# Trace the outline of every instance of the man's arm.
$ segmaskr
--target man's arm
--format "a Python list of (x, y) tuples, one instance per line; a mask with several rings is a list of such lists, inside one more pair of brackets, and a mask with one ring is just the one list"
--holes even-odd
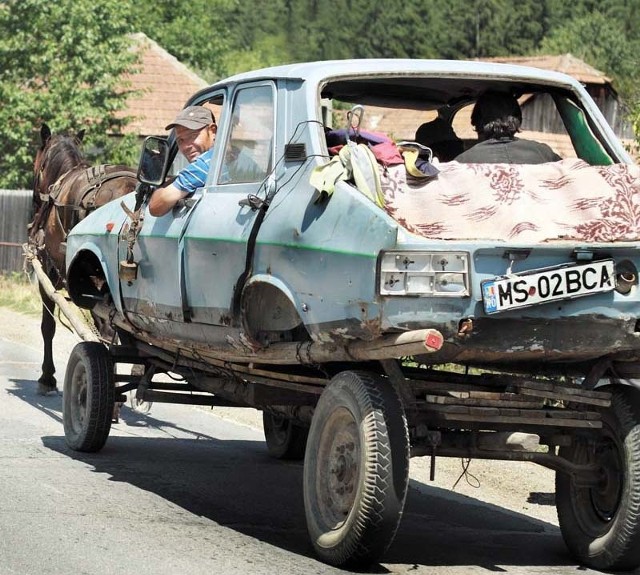
[(151, 196), (149, 203), (149, 213), (153, 216), (158, 217), (167, 214), (175, 205), (179, 200), (185, 198), (189, 193), (180, 190), (172, 184), (169, 185), (155, 190)]
[(212, 148), (199, 156), (190, 164), (179, 173), (172, 183), (156, 190), (152, 195), (149, 204), (149, 210), (150, 214), (157, 217), (167, 214), (174, 206), (178, 201), (192, 194), (199, 188), (204, 186), (207, 176), (213, 152)]

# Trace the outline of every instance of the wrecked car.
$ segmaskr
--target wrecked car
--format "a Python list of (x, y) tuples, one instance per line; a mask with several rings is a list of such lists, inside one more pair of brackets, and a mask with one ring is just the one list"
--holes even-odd
[[(74, 302), (111, 324), (119, 339), (103, 344), (81, 342), (69, 360), (65, 384), (65, 420), (66, 440), (73, 449), (97, 452), (106, 442), (111, 424), (109, 411), (94, 408), (100, 402), (110, 404), (133, 388), (142, 401), (249, 406), (262, 410), (268, 451), (277, 458), (304, 458), (304, 503), (310, 540), (322, 561), (341, 566), (359, 566), (382, 560), (401, 520), (407, 491), (410, 456), (425, 456), (435, 475), (438, 456), (530, 461), (556, 470), (556, 503), (562, 536), (576, 560), (596, 569), (631, 569), (640, 565), (640, 292), (638, 288), (640, 224), (640, 172), (585, 89), (569, 76), (531, 68), (475, 62), (412, 60), (355, 60), (287, 65), (245, 73), (218, 82), (194, 95), (187, 104), (212, 106), (219, 128), (207, 184), (161, 218), (149, 215), (147, 196), (182, 164), (174, 138), (147, 140), (142, 152), (139, 191), (95, 211), (72, 229), (66, 247), (68, 293)], [(465, 150), (477, 142), (468, 118), (475, 100), (488, 89), (514, 94), (523, 109), (522, 138), (545, 139), (562, 159), (537, 165), (464, 164), (438, 151), (437, 141), (414, 141), (419, 126), (438, 119)], [(118, 375), (114, 367), (126, 361), (144, 366), (140, 377)], [(233, 170), (239, 151), (251, 157), (253, 170)]]

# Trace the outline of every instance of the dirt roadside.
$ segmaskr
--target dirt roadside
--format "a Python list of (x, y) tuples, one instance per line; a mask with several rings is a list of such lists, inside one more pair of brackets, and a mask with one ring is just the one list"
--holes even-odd
[[(469, 463), (465, 474), (464, 463), (460, 459), (436, 458), (434, 481), (430, 481), (430, 457), (412, 458), (411, 469), (412, 486), (420, 490), (425, 485), (447, 489), (509, 510), (536, 518), (551, 524), (558, 525), (554, 501), (554, 472), (531, 463), (473, 460)], [(25, 345), (37, 350), (41, 349), (39, 319), (15, 312), (7, 308), (0, 307), (0, 338)], [(67, 359), (74, 345), (81, 339), (58, 322), (57, 332), (54, 342), (58, 382), (61, 389)], [(261, 429), (261, 413), (252, 409), (226, 408), (205, 409), (215, 415), (252, 428)]]

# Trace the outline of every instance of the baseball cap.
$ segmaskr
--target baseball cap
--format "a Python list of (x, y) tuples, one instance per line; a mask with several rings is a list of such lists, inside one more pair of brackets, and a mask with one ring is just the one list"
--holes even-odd
[(183, 109), (176, 117), (172, 123), (168, 124), (165, 128), (167, 130), (179, 125), (194, 130), (200, 129), (211, 124), (215, 124), (215, 119), (210, 109), (197, 105), (195, 106), (189, 106)]

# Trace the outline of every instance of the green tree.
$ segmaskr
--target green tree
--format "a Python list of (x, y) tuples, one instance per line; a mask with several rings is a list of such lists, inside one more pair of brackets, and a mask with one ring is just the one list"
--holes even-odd
[(627, 100), (632, 101), (638, 99), (640, 88), (637, 73), (638, 50), (640, 49), (640, 41), (626, 38), (619, 23), (599, 12), (595, 12), (569, 21), (554, 30), (543, 40), (541, 49), (543, 53), (559, 54), (568, 52), (610, 75), (615, 79), (617, 88)]
[(45, 121), (54, 131), (76, 131), (86, 127), (85, 147), (94, 151), (90, 159), (116, 161), (133, 156), (133, 150), (128, 149), (127, 142), (111, 136), (120, 134), (129, 120), (121, 112), (129, 92), (121, 79), (124, 72), (132, 70), (136, 60), (127, 33), (132, 31), (125, 8), (119, 0), (12, 0), (0, 4), (0, 100), (4, 104), (0, 108), (0, 187), (31, 187), (33, 159), (40, 125)]
[(307, 0), (287, 3), (287, 31), (293, 59), (297, 61), (331, 59), (385, 57), (434, 57), (437, 53), (433, 39), (434, 35), (430, 33), (433, 9), (431, 4), (409, 4), (394, 0)]
[(288, 33), (288, 0), (264, 0), (260, 5), (260, 9), (256, 11), (256, 5), (248, 2), (238, 2), (229, 12), (227, 16), (227, 22), (230, 29), (229, 49), (224, 58), (224, 69), (230, 74), (246, 71), (252, 69), (289, 63), (294, 61)]
[(436, 25), (433, 29), (441, 57), (450, 58), (479, 58), (512, 55), (525, 55), (532, 52), (538, 47), (549, 27), (549, 11), (546, 0), (451, 0), (447, 2), (434, 4)]
[[(179, 60), (208, 81), (212, 82), (227, 74), (227, 55), (233, 47), (236, 34), (243, 34), (243, 24), (232, 17), (243, 5), (239, 0), (191, 0), (187, 2), (183, 0), (156, 0), (151, 4), (134, 0), (129, 0), (127, 4), (137, 30), (143, 32), (159, 44)], [(261, 14), (263, 10), (256, 10), (254, 3), (245, 3), (253, 12)]]
[(568, 4), (562, 0), (551, 0), (550, 19), (554, 27), (542, 43), (542, 53), (557, 53), (570, 52), (611, 76), (629, 111), (628, 116), (636, 135), (636, 139), (640, 145), (640, 78), (637, 72), (638, 53), (640, 52), (640, 3), (636, 0), (579, 0), (574, 4)]

